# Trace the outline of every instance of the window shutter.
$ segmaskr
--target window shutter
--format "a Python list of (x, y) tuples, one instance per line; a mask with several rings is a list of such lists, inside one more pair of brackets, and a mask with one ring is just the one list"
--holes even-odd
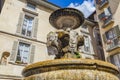
[(10, 58), (10, 62), (13, 62), (14, 63), (16, 59), (18, 47), (19, 42), (18, 41), (14, 41), (11, 53)]
[(107, 40), (106, 35), (107, 34), (103, 34), (103, 40), (105, 44)]
[(33, 63), (34, 59), (35, 49), (35, 45), (31, 45), (30, 57), (30, 61), (29, 59), (30, 63)]
[(115, 33), (117, 36), (118, 38), (120, 35), (120, 29), (119, 25), (118, 25), (114, 27)]
[(39, 19), (36, 17), (35, 17), (33, 29), (33, 38), (37, 38), (37, 34), (38, 24)]
[(20, 14), (17, 27), (16, 33), (19, 33), (20, 35), (22, 27), (24, 18), (24, 13), (20, 13)]

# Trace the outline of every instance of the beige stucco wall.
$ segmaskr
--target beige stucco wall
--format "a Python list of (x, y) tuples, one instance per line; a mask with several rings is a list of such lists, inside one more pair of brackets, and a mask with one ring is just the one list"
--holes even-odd
[[(11, 53), (12, 49), (12, 48), (14, 41), (18, 41), (21, 40), (26, 41), (30, 43), (35, 45), (35, 49), (34, 62), (42, 61), (52, 59), (55, 57), (53, 56), (48, 56), (47, 52), (46, 45), (39, 42), (34, 41), (27, 39), (17, 36), (15, 36), (20, 12), (23, 12), (22, 8), (25, 8), (26, 6), (26, 2), (25, 4), (24, 0), (6, 0), (1, 13), (0, 16), (0, 58), (1, 60), (2, 53), (6, 51)], [(52, 10), (47, 9), (42, 6), (37, 6), (36, 12), (38, 13), (39, 22), (37, 35), (37, 40), (40, 41), (46, 42), (46, 36), (50, 31), (54, 31), (55, 29), (51, 27), (51, 25), (49, 23), (49, 16), (52, 11)], [(24, 67), (25, 66), (22, 66), (14, 64), (15, 65), (7, 63), (9, 64), (5, 65), (0, 65), (0, 75), (1, 75), (8, 76), (8, 75), (11, 76), (17, 76), (21, 77), (21, 72)], [(2, 77), (0, 76), (0, 79), (0, 80), (4, 80), (4, 79), (1, 79)], [(8, 57), (8, 63), (10, 58), (11, 57)], [(7, 32), (5, 33), (1, 33), (1, 31), (3, 32)], [(6, 80), (8, 79), (5, 79), (5, 80)], [(9, 34), (6, 34), (7, 33)], [(13, 34), (15, 35), (12, 35)]]
[[(17, 37), (1, 33), (0, 34), (0, 45), (1, 43), (0, 48), (0, 59), (2, 55), (2, 53), (6, 51), (11, 53), (12, 52), (12, 48), (14, 41), (20, 41), (18, 40), (26, 41), (30, 43), (35, 45), (35, 49), (34, 62), (42, 61), (47, 60), (54, 58), (55, 57), (49, 57), (47, 54), (47, 52), (46, 45), (32, 41)], [(9, 63), (10, 55), (7, 60), (8, 60), (8, 64), (6, 65), (0, 65), (0, 75), (11, 75), (12, 77), (12, 75), (16, 76), (20, 76), (21, 72), (24, 67), (24, 66), (19, 65), (15, 64), (14, 65), (10, 64)], [(16, 70), (18, 71), (15, 71)]]
[[(21, 66), (16, 66), (15, 64), (14, 66), (8, 65), (6, 66), (6, 65), (2, 65), (0, 66), (0, 75), (4, 75), (6, 77), (9, 75), (10, 76), (22, 77), (21, 72), (23, 70), (24, 67)], [(0, 78), (2, 79), (2, 78), (5, 78), (1, 76)], [(13, 79), (9, 79), (9, 77), (8, 78), (9, 80), (13, 80)], [(6, 76), (5, 75), (6, 75)], [(19, 79), (19, 78), (18, 78)], [(3, 79), (4, 80), (4, 79)], [(6, 80), (6, 79), (5, 80)]]
[[(14, 37), (13, 37), (6, 35), (0, 33), (0, 45), (1, 43), (0, 48), (0, 60), (1, 58), (2, 53), (6, 51), (11, 53), (13, 42), (13, 41), (17, 39)], [(0, 75), (7, 75), (14, 76), (12, 75), (17, 76), (21, 76), (21, 71), (23, 68), (23, 66), (19, 66), (8, 64), (6, 65), (0, 65)], [(7, 60), (9, 63), (9, 56)], [(1, 76), (0, 78), (2, 78)]]
[(0, 26), (0, 30), (3, 31), (10, 33), (11, 33), (15, 34), (16, 32), (17, 26), (19, 15), (22, 10), (22, 8), (26, 5), (24, 3), (19, 1), (20, 0), (6, 0), (3, 7), (0, 17), (0, 23), (1, 21)]
[[(16, 31), (19, 18), (20, 13), (24, 11), (21, 9), (26, 8), (26, 2), (22, 2), (18, 0), (6, 0), (4, 5), (3, 8), (3, 9), (0, 16), (0, 23), (1, 21), (0, 26), (0, 30), (3, 31), (14, 34), (16, 34)], [(50, 31), (56, 30), (49, 24), (49, 16), (52, 11), (50, 10), (44, 10), (46, 9), (38, 6), (37, 5), (36, 13), (38, 13), (39, 22), (37, 23), (39, 23), (38, 28), (37, 36), (37, 40), (44, 41), (46, 41), (46, 36), (48, 32), (49, 34), (49, 30)]]

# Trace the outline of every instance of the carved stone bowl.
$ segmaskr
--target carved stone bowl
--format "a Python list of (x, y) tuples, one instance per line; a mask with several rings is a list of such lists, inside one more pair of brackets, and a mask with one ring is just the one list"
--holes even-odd
[(82, 25), (84, 21), (84, 14), (83, 16), (82, 12), (79, 11), (79, 10), (71, 8), (61, 8), (63, 9), (59, 9), (55, 11), (50, 15), (49, 20), (50, 24), (57, 29), (64, 29), (68, 28), (75, 29), (79, 27), (81, 26), (79, 25)]

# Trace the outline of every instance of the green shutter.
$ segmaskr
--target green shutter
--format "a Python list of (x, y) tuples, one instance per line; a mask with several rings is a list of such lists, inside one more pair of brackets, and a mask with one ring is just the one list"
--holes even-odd
[(33, 63), (34, 59), (35, 49), (35, 45), (31, 45), (30, 58), (30, 63)]
[(105, 44), (107, 40), (106, 35), (107, 34), (103, 34), (103, 40)]
[(19, 41), (18, 43), (18, 41), (14, 41), (12, 49), (10, 56), (10, 62), (15, 62), (17, 54), (18, 48)]
[(36, 16), (34, 20), (33, 31), (33, 38), (37, 38), (37, 36), (38, 24), (39, 19), (38, 19)]
[(20, 13), (20, 14), (17, 27), (16, 33), (19, 33), (20, 35), (22, 27), (24, 18), (25, 13), (24, 15), (24, 13)]
[(120, 35), (120, 29), (119, 25), (118, 25), (114, 27), (115, 33), (117, 36), (118, 38)]

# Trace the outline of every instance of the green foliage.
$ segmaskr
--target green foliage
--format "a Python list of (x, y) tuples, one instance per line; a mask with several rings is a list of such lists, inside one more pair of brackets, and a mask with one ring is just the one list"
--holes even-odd
[(79, 52), (75, 52), (76, 58), (81, 58), (81, 56)]

